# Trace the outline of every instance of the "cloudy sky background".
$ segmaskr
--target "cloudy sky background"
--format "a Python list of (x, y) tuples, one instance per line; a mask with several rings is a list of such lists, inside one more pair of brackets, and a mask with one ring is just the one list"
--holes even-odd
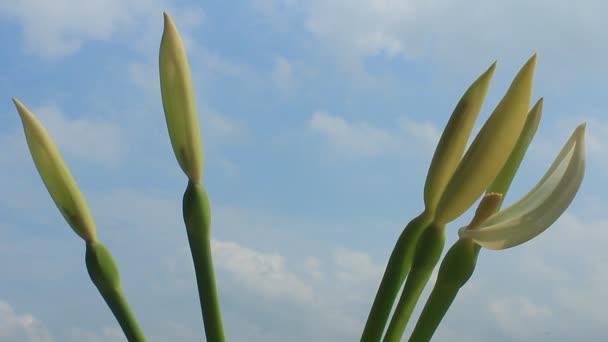
[[(172, 154), (161, 106), (157, 64), (163, 10), (170, 11), (185, 41), (198, 103), (205, 156), (204, 182), (212, 202), (215, 263), (227, 337), (231, 341), (355, 341), (359, 337), (386, 262), (402, 226), (422, 210), (422, 186), (440, 132), (462, 93), (495, 59), (499, 61), (479, 122), (487, 117), (519, 68), (535, 52), (539, 52), (533, 98), (545, 97), (544, 113), (538, 133), (508, 196), (507, 203), (521, 196), (540, 178), (577, 123), (587, 121), (588, 170), (577, 199), (555, 225), (532, 242), (507, 251), (482, 251), (475, 275), (460, 294), (437, 333), (437, 341), (604, 341), (608, 319), (604, 307), (608, 302), (608, 196), (605, 192), (608, 168), (608, 123), (605, 100), (608, 51), (608, 35), (604, 23), (608, 5), (605, 1), (537, 1), (317, 0), (181, 1), (149, 0), (21, 0), (0, 2), (0, 116), (0, 341), (124, 341), (120, 329), (86, 274), (83, 243), (66, 225), (42, 184), (29, 155), (21, 124), (10, 98), (17, 97), (46, 125), (85, 195), (97, 223), (99, 237), (113, 253), (121, 270), (124, 290), (150, 341), (199, 341), (203, 335), (193, 271), (181, 215), (181, 197), (187, 183)], [(455, 240), (457, 228), (471, 217), (470, 212), (449, 226), (447, 247)]]

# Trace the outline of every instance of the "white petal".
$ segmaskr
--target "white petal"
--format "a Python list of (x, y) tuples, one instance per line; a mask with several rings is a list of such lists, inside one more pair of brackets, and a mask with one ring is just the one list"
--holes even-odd
[(541, 233), (557, 220), (570, 204), (578, 190), (583, 178), (585, 166), (584, 136), (585, 124), (581, 124), (574, 132), (544, 176), (528, 194), (507, 208), (492, 216), (476, 229), (460, 228), (459, 235), (464, 238), (471, 238), (480, 245), (489, 249), (504, 249), (516, 246), (533, 238)]

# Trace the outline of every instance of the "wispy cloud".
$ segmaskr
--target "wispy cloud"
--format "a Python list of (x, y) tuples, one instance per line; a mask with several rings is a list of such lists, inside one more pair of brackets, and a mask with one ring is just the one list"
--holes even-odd
[(415, 149), (432, 150), (438, 141), (440, 133), (436, 127), (430, 122), (418, 122), (405, 117), (399, 118), (398, 129), (384, 129), (375, 127), (366, 122), (360, 121), (351, 122), (342, 117), (322, 111), (318, 111), (312, 114), (309, 124), (310, 128), (322, 135), (336, 152), (350, 158), (362, 158), (390, 154), (407, 150), (406, 146), (417, 146)]
[(288, 270), (286, 267), (284, 259), (281, 255), (274, 253), (261, 253), (240, 245), (236, 242), (213, 240), (213, 251), (218, 269), (230, 273), (238, 282), (254, 288), (259, 291), (262, 295), (281, 298), (285, 300), (293, 300), (304, 302), (311, 300), (314, 295), (313, 289), (302, 281), (298, 276)]
[(292, 66), (288, 59), (284, 57), (280, 56), (275, 58), (274, 67), (272, 73), (272, 79), (277, 88), (283, 91), (287, 91), (291, 89), (294, 85), (294, 81)]
[(519, 296), (514, 297), (508, 297), (491, 299), (489, 305), (489, 309), (492, 314), (505, 334), (513, 338), (524, 339), (530, 338), (535, 336), (542, 335), (547, 327), (546, 321), (553, 316), (552, 310), (541, 304), (536, 304), (530, 298)]
[(349, 282), (354, 281), (359, 282), (362, 280), (375, 282), (382, 274), (382, 268), (375, 264), (373, 262), (368, 254), (343, 248), (338, 248), (334, 253), (334, 261), (336, 269), (335, 277), (339, 280)]
[(335, 116), (323, 111), (318, 111), (312, 114), (310, 122), (310, 127), (324, 135), (329, 141), (332, 147), (337, 151), (351, 157), (366, 157), (373, 156), (385, 153), (388, 149), (392, 149), (397, 142), (395, 138), (386, 131), (371, 126), (364, 122), (356, 122), (352, 123), (339, 116)]
[(36, 318), (30, 314), (26, 313), (17, 313), (9, 303), (0, 300), (0, 339), (4, 341), (42, 342), (50, 342), (52, 339), (50, 334), (42, 323)]
[[(10, 1), (0, 3), (0, 16), (17, 18), (22, 26), (25, 48), (30, 53), (47, 58), (54, 58), (66, 56), (77, 52), (85, 42), (93, 40), (108, 41), (118, 32), (130, 35), (136, 33), (142, 40), (146, 40), (147, 33), (140, 31), (141, 26), (150, 27), (150, 18), (155, 18), (157, 23), (162, 21), (161, 13), (163, 9), (172, 9), (168, 2), (163, 0), (140, 1), (136, 0), (101, 0), (85, 2), (74, 0), (59, 0), (50, 2), (42, 0), (25, 0), (21, 1)], [(202, 17), (199, 10), (183, 11), (176, 9), (183, 25), (188, 26), (200, 22)], [(139, 41), (138, 45), (149, 45)]]
[(441, 135), (441, 131), (437, 127), (436, 125), (429, 121), (424, 121), (420, 122), (413, 120), (409, 118), (400, 118), (400, 126), (404, 133), (406, 137), (421, 144), (422, 148), (428, 149), (430, 148), (434, 148), (437, 144)]
[(45, 105), (47, 106), (35, 107), (31, 110), (39, 119), (46, 128), (61, 152), (69, 156), (77, 158), (81, 160), (107, 166), (114, 166), (121, 161), (124, 156), (128, 154), (128, 146), (124, 142), (122, 131), (119, 126), (109, 122), (81, 117), (75, 119), (71, 119), (65, 116), (63, 112), (56, 105)]
[(543, 57), (545, 65), (550, 65), (552, 72), (567, 73), (562, 66), (575, 64), (580, 68), (589, 63), (589, 59), (599, 62), (607, 57), (608, 52), (603, 43), (608, 37), (605, 31), (601, 29), (604, 20), (602, 15), (607, 9), (606, 3), (599, 0), (579, 1), (575, 6), (566, 1), (540, 1), (532, 2), (521, 0), (499, 3), (475, 0), (464, 3), (449, 1), (444, 2), (419, 0), (409, 1), (392, 0), (384, 1), (333, 1), (315, 0), (294, 5), (289, 1), (258, 1), (257, 9), (277, 22), (289, 14), (304, 21), (306, 28), (327, 48), (344, 61), (378, 56), (432, 59), (436, 61), (470, 65), (477, 65), (496, 58), (512, 58), (538, 51)]
[(100, 332), (96, 332), (82, 329), (77, 327), (72, 329), (70, 333), (71, 337), (73, 341), (92, 342), (121, 342), (125, 340), (124, 334), (121, 329), (117, 326), (113, 327), (103, 327)]
[(133, 6), (138, 2), (130, 1), (107, 0), (91, 2), (82, 2), (71, 0), (60, 0), (51, 2), (35, 0), (27, 0), (15, 2), (3, 2), (0, 6), (0, 13), (17, 18), (21, 21), (27, 50), (45, 57), (58, 57), (68, 55), (77, 51), (85, 40), (108, 40), (121, 26), (123, 27), (133, 20)]

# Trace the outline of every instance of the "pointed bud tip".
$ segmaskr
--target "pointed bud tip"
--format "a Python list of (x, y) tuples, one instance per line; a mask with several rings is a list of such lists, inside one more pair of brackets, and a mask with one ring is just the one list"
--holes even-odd
[(528, 114), (529, 116), (531, 115), (537, 118), (535, 119), (539, 121), (541, 114), (542, 116), (542, 112), (544, 101), (543, 97), (539, 98), (532, 108)]
[(496, 68), (497, 62), (496, 59), (484, 73), (483, 76), (488, 77), (492, 77), (495, 70)]
[(497, 60), (495, 60), (488, 69), (488, 71), (494, 71), (494, 68), (495, 70), (497, 64)]
[(522, 67), (522, 71), (525, 69), (530, 68), (534, 69), (536, 64), (537, 58), (537, 53), (534, 53), (525, 64), (523, 68)]
[(586, 122), (582, 122), (584, 123), (579, 124), (575, 130), (576, 131), (572, 134), (576, 136), (576, 141), (579, 143), (583, 143), (584, 141), (585, 134), (586, 130), (586, 127), (587, 123)]
[(26, 107), (17, 99), (13, 97), (12, 100), (22, 121), (28, 119), (31, 115)]
[(17, 108), (24, 107), (23, 105), (17, 98), (13, 97), (12, 96), (12, 101)]
[(577, 128), (577, 130), (582, 131), (583, 133), (585, 132), (587, 123), (585, 122), (581, 123)]
[(165, 32), (168, 28), (171, 28), (175, 26), (171, 17), (168, 12), (164, 11), (163, 11), (164, 29)]

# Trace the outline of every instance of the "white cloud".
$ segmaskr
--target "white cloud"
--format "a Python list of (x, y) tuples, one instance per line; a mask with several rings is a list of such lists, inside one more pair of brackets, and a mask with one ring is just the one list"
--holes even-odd
[(383, 269), (377, 265), (373, 263), (369, 255), (365, 253), (350, 250), (343, 248), (338, 248), (334, 253), (334, 261), (336, 269), (336, 276), (338, 280), (349, 282), (374, 281), (381, 278)]
[(44, 0), (23, 0), (25, 1), (4, 2), (0, 7), (0, 13), (19, 18), (22, 22), (26, 47), (28, 51), (49, 57), (54, 57), (66, 55), (73, 53), (79, 49), (83, 41), (91, 39), (96, 40), (108, 40), (119, 27), (125, 25), (131, 20), (131, 16), (129, 7), (135, 5), (136, 1), (109, 0), (86, 2), (74, 0), (62, 0), (49, 2)]
[(103, 327), (100, 332), (96, 332), (85, 330), (78, 328), (73, 328), (71, 331), (71, 335), (74, 341), (91, 342), (122, 342), (125, 340), (125, 336), (122, 330), (118, 327)]
[(416, 141), (420, 142), (422, 147), (425, 148), (431, 149), (435, 147), (440, 139), (441, 133), (437, 127), (433, 123), (428, 121), (420, 122), (415, 121), (408, 118), (401, 118), (400, 123), (402, 130), (409, 136), (413, 137)]
[(347, 157), (356, 158), (370, 157), (388, 154), (397, 151), (401, 153), (408, 150), (413, 151), (412, 146), (416, 146), (415, 150), (423, 150), (427, 152), (432, 152), (439, 138), (440, 132), (431, 122), (417, 122), (406, 117), (399, 118), (398, 130), (392, 130), (377, 128), (365, 122), (350, 122), (340, 116), (336, 116), (323, 111), (316, 111), (312, 116), (309, 124), (312, 129), (322, 134), (329, 142), (336, 152), (340, 153)]
[(313, 1), (310, 6), (307, 26), (310, 31), (329, 42), (339, 50), (345, 49), (350, 52), (364, 55), (375, 55), (381, 53), (385, 53), (391, 56), (403, 53), (409, 53), (419, 49), (424, 41), (423, 37), (417, 37), (414, 33), (422, 29), (419, 25), (426, 18), (423, 11), (426, 7), (425, 2), (409, 1), (360, 1)]
[[(555, 265), (562, 272), (567, 272), (568, 277), (557, 285), (553, 291), (558, 303), (564, 307), (567, 311), (575, 314), (586, 322), (591, 324), (596, 331), (600, 331), (608, 322), (602, 303), (608, 301), (608, 289), (605, 285), (608, 280), (608, 270), (605, 266), (608, 261), (605, 249), (608, 244), (608, 219), (604, 217), (593, 219), (582, 219), (571, 213), (565, 213), (555, 225), (554, 230), (543, 243), (549, 255), (545, 256), (546, 262)], [(543, 281), (550, 282), (552, 278), (546, 277)], [(561, 262), (555, 262), (559, 256)]]
[(274, 67), (272, 73), (272, 79), (276, 87), (283, 91), (287, 91), (293, 87), (293, 81), (294, 83), (292, 66), (288, 59), (284, 57), (280, 56), (275, 59)]
[(158, 69), (158, 65), (142, 63), (134, 63), (128, 66), (128, 70), (129, 78), (133, 84), (143, 91), (148, 98), (152, 98), (157, 97), (160, 101), (160, 82)]
[(200, 121), (201, 129), (205, 137), (210, 137), (222, 139), (233, 139), (244, 135), (246, 130), (244, 124), (232, 119), (227, 116), (216, 111), (206, 110), (200, 115)]
[(255, 289), (264, 295), (275, 298), (279, 298), (304, 302), (311, 300), (314, 295), (313, 289), (302, 281), (297, 275), (291, 272), (286, 268), (284, 259), (280, 254), (274, 253), (262, 253), (240, 245), (234, 242), (213, 240), (212, 246), (215, 260), (218, 270), (226, 271), (233, 275), (239, 282)]
[(307, 257), (304, 263), (306, 271), (311, 278), (316, 281), (318, 280), (322, 280), (324, 278), (324, 274), (321, 269), (321, 260), (316, 257)]
[(588, 158), (590, 162), (597, 163), (606, 170), (608, 170), (608, 152), (608, 134), (608, 121), (603, 120), (596, 118), (587, 118), (586, 141), (586, 145), (589, 157)]
[(19, 314), (7, 303), (3, 301), (0, 301), (0, 340), (5, 341), (43, 342), (48, 342), (52, 341), (51, 335), (40, 321), (30, 314)]
[(367, 157), (382, 154), (388, 149), (393, 148), (396, 143), (396, 139), (392, 135), (385, 131), (371, 126), (364, 122), (359, 122), (351, 123), (338, 116), (334, 116), (326, 112), (318, 111), (312, 115), (310, 122), (310, 127), (325, 135), (335, 149), (339, 152), (352, 157)]
[(31, 111), (36, 115), (46, 128), (60, 151), (66, 154), (88, 162), (92, 162), (108, 166), (112, 166), (118, 163), (126, 153), (127, 144), (124, 143), (121, 130), (119, 126), (106, 122), (84, 118), (70, 119), (65, 116), (57, 106), (50, 105), (35, 108)]
[[(86, 41), (93, 40), (109, 41), (117, 32), (128, 33), (137, 32), (141, 40), (146, 40), (150, 33), (140, 28), (149, 27), (152, 19), (160, 29), (162, 22), (161, 12), (171, 6), (163, 0), (98, 0), (94, 1), (62, 0), (51, 1), (41, 0), (22, 0), (0, 2), (0, 16), (15, 17), (21, 22), (23, 31), (25, 48), (30, 52), (42, 56), (51, 58), (65, 56), (77, 52)], [(172, 13), (178, 14), (182, 26), (188, 26), (201, 21), (202, 17), (200, 10), (191, 9), (187, 11), (176, 9)]]
[(533, 303), (529, 298), (519, 296), (515, 297), (510, 297), (491, 299), (489, 305), (489, 310), (494, 316), (504, 333), (512, 337), (519, 338), (529, 338), (542, 333), (546, 330), (547, 326), (546, 321), (553, 316), (553, 312), (547, 307), (541, 304)]
[(301, 5), (298, 10), (306, 13), (306, 27), (315, 35), (333, 52), (345, 59), (383, 55), (391, 57), (400, 56), (455, 62), (461, 64), (476, 65), (498, 58), (522, 58), (537, 50), (542, 57), (544, 65), (551, 65), (550, 71), (569, 72), (565, 66), (576, 65), (576, 69), (598, 64), (608, 56), (608, 51), (603, 43), (608, 39), (608, 34), (602, 29), (608, 4), (600, 0), (579, 1), (575, 4), (567, 0), (551, 1), (531, 1), (520, 0), (503, 2), (478, 0), (463, 2), (459, 1), (393, 0), (339, 0), (335, 1), (315, 0)]

